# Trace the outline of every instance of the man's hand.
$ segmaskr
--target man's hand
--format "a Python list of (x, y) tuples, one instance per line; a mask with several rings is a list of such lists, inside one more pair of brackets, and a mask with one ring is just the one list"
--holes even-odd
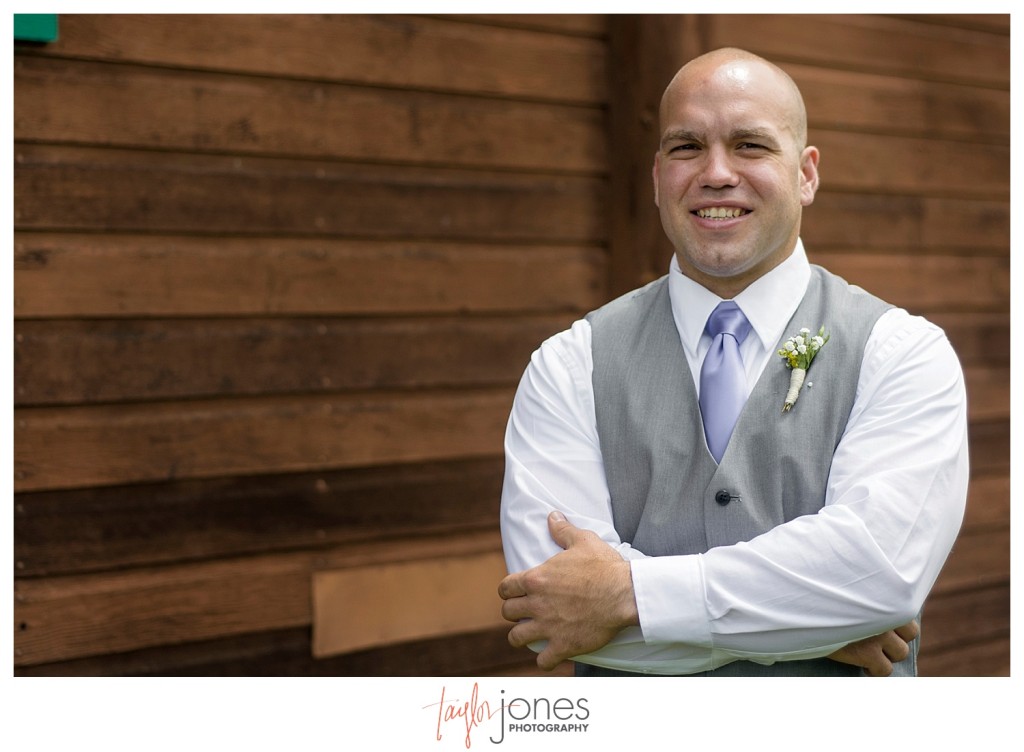
[(919, 635), (919, 627), (916, 621), (911, 622), (888, 632), (849, 644), (828, 656), (832, 660), (861, 667), (871, 676), (890, 676), (893, 670), (893, 663), (904, 660), (910, 653), (909, 643)]
[(553, 540), (565, 550), (542, 564), (527, 571), (507, 576), (499, 585), (498, 592), (503, 600), (502, 614), (505, 619), (519, 623), (509, 631), (509, 642), (517, 648), (541, 640), (547, 640), (548, 644), (538, 656), (537, 665), (548, 672), (568, 658), (594, 651), (604, 646), (624, 627), (639, 624), (629, 563), (593, 532), (576, 528), (560, 512), (553, 512), (547, 520)]

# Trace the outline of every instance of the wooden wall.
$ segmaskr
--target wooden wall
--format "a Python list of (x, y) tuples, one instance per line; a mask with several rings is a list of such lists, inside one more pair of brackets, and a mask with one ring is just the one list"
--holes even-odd
[[(804, 237), (812, 259), (945, 327), (966, 365), (971, 399), (972, 491), (965, 529), (928, 608), (922, 663), (925, 674), (999, 675), (1009, 673), (1009, 22), (1007, 17), (809, 17), (391, 16), (65, 16), (57, 43), (15, 49), (15, 542), (15, 672), (19, 674), (496, 674), (528, 670), (530, 655), (508, 648), (502, 626), (443, 624), (342, 654), (313, 658), (314, 582), (370, 583), (415, 562), (416, 587), (444, 589), (447, 563), (494, 561), (502, 436), (515, 385), (535, 345), (617, 291), (663, 273), (669, 257), (649, 192), (653, 104), (677, 65), (705, 50), (734, 43), (779, 61), (802, 86), (810, 110), (812, 140), (822, 149), (822, 191), (806, 216)], [(369, 597), (351, 606), (370, 615), (387, 606)]]
[[(18, 673), (230, 673), (483, 674), (526, 663), (530, 656), (507, 645), (496, 602), (497, 572), (486, 593), (495, 600), (493, 625), (434, 625), (443, 633), (317, 661), (310, 656), (315, 573), (346, 570), (362, 576), (411, 560), (439, 577), (445, 560), (498, 556), (497, 512), (502, 471), (502, 437), (515, 386), (533, 348), (605, 298), (607, 46), (603, 17), (440, 18), (396, 16), (64, 16), (57, 43), (15, 49), (15, 559), (15, 666)], [(369, 593), (350, 608), (369, 616), (380, 606)]]
[(629, 18), (611, 30), (619, 61), (643, 61), (615, 76), (613, 102), (628, 100), (630, 107), (612, 115), (613, 143), (630, 143), (629, 154), (614, 156), (610, 260), (613, 289), (624, 291), (664, 273), (671, 251), (656, 217), (645, 210), (653, 201), (650, 185), (651, 158), (657, 146), (656, 113), (665, 82), (682, 63), (703, 52), (723, 46), (743, 47), (779, 63), (801, 87), (809, 114), (809, 141), (821, 149), (821, 187), (814, 204), (805, 211), (802, 233), (809, 258), (886, 299), (942, 325), (963, 363), (968, 388), (972, 477), (966, 518), (957, 544), (925, 608), (920, 672), (926, 675), (1009, 675), (1010, 597), (1010, 169), (1009, 16), (785, 16), (713, 15)]

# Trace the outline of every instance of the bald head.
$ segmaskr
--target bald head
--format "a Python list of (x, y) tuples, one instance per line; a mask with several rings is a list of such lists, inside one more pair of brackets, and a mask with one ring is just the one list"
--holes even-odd
[(818, 186), (818, 149), (807, 145), (806, 115), (801, 95), (792, 80), (780, 68), (746, 51), (726, 47), (698, 57), (680, 69), (664, 93), (660, 110), (660, 141), (652, 171), (655, 199), (666, 234), (673, 243), (681, 272), (726, 300), (787, 259), (797, 245), (803, 207), (811, 205)]
[(779, 125), (791, 133), (798, 148), (806, 147), (807, 135), (806, 111), (801, 93), (792, 78), (779, 67), (759, 56), (738, 48), (721, 48), (702, 55), (685, 64), (676, 74), (664, 92), (659, 111), (661, 128), (664, 132), (673, 106), (681, 99), (697, 96), (712, 86), (734, 87), (738, 91), (749, 91), (757, 89), (764, 93), (770, 93), (777, 104), (782, 121)]

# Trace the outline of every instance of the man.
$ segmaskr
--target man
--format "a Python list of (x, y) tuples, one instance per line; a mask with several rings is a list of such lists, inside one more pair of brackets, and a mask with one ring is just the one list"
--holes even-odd
[[(653, 167), (655, 202), (675, 252), (668, 276), (608, 304), (540, 346), (523, 377), (508, 424), (501, 522), (509, 575), (499, 586), (511, 644), (538, 649), (538, 665), (549, 670), (571, 657), (583, 674), (630, 673), (740, 675), (906, 675), (916, 673), (917, 617), (960, 528), (968, 483), (965, 394), (959, 364), (942, 331), (808, 264), (799, 236), (802, 208), (811, 204), (818, 186), (819, 150), (806, 144), (806, 117), (800, 91), (781, 69), (745, 51), (724, 48), (699, 57), (682, 68), (665, 91), (660, 110), (661, 143)], [(796, 400), (783, 411), (793, 372), (779, 354), (805, 359), (816, 351)]]

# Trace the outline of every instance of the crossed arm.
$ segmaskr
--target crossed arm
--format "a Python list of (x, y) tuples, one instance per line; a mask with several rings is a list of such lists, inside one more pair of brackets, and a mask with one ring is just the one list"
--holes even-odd
[[(630, 571), (630, 564), (592, 532), (575, 527), (559, 512), (552, 512), (548, 519), (551, 536), (564, 550), (543, 564), (526, 571), (507, 576), (499, 585), (503, 618), (516, 623), (509, 633), (509, 641), (516, 648), (547, 641), (537, 658), (537, 665), (544, 670), (551, 671), (565, 660), (601, 649), (625, 628), (640, 625)], [(918, 624), (912, 621), (900, 627), (847, 645), (827, 656), (833, 660), (861, 667), (871, 676), (889, 676), (893, 670), (893, 664), (909, 656), (909, 644), (918, 634)]]
[[(901, 660), (917, 628), (913, 621), (951, 546), (962, 518), (967, 482), (966, 414), (960, 366), (940, 330), (903, 315), (889, 317), (874, 349), (866, 353), (852, 419), (835, 457), (824, 509), (818, 514), (795, 519), (746, 544), (719, 548), (697, 556), (648, 558), (619, 539), (611, 520), (596, 434), (591, 431), (593, 403), (587, 404), (589, 373), (585, 363), (573, 362), (573, 353), (588, 352), (589, 341), (564, 349), (557, 340), (539, 351), (524, 377), (506, 436), (506, 485), (502, 503), (502, 531), (511, 575), (500, 585), (504, 617), (517, 623), (508, 636), (514, 646), (543, 644), (537, 664), (548, 669), (570, 656), (609, 667), (658, 673), (691, 673), (739, 658), (764, 662), (827, 656), (884, 675), (893, 661)], [(546, 518), (555, 510), (566, 513), (575, 524)], [(569, 373), (569, 378), (551, 379), (551, 372)]]

